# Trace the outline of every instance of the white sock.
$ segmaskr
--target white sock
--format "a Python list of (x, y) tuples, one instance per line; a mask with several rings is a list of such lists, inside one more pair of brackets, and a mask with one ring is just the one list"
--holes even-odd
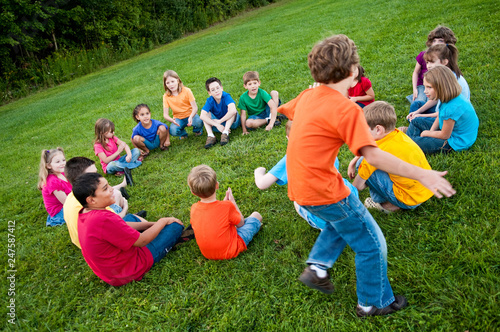
[(327, 276), (327, 271), (318, 267), (315, 265), (310, 265), (311, 269), (314, 270), (319, 278), (326, 278)]
[(229, 135), (229, 131), (223, 131), (222, 135), (223, 134)]
[(372, 306), (362, 306), (358, 304), (359, 309), (360, 307), (364, 312), (368, 312), (374, 307)]
[(208, 137), (214, 137), (216, 136), (212, 133), (213, 134), (208, 134)]

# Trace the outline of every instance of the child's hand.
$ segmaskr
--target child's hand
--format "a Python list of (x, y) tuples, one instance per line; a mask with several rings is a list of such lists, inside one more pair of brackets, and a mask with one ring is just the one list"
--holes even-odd
[(447, 171), (442, 172), (431, 170), (424, 170), (424, 174), (419, 180), (419, 182), (433, 192), (436, 197), (441, 198), (444, 194), (446, 197), (450, 197), (456, 193), (452, 186), (444, 177), (447, 173)]
[(274, 125), (275, 124), (270, 122), (265, 128), (266, 132), (267, 131), (273, 130), (272, 129)]
[(231, 188), (229, 187), (224, 198), (224, 200), (228, 200), (234, 203), (235, 203), (235, 200), (233, 195), (232, 192)]
[(247, 129), (245, 128), (244, 127), (242, 134), (243, 135), (248, 135), (249, 133)]
[(348, 169), (348, 175), (351, 180), (355, 178), (356, 174), (356, 170), (355, 166), (358, 159), (359, 158), (353, 158), (349, 164)]
[(179, 219), (172, 217), (164, 217), (159, 219), (158, 222), (161, 222), (165, 224), (165, 225), (169, 225), (173, 223), (177, 223), (181, 225), (183, 225), (183, 224)]
[(132, 158), (133, 157), (129, 154), (127, 154), (126, 156), (126, 160), (129, 164), (131, 162)]
[(188, 119), (188, 124), (187, 125), (188, 127), (192, 126), (192, 124), (193, 116), (189, 116)]
[(416, 89), (413, 89), (413, 102), (418, 96), (418, 89), (414, 88)]

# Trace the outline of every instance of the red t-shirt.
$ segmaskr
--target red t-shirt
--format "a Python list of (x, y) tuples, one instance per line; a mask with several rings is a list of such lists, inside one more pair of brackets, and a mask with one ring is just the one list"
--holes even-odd
[(87, 213), (80, 213), (78, 220), (78, 235), (83, 255), (85, 260), (96, 275), (107, 283), (113, 286), (121, 286), (133, 280), (141, 280), (143, 276), (152, 266), (154, 262), (151, 252), (145, 247), (134, 247), (133, 245), (141, 234), (136, 230), (127, 225), (123, 219), (115, 213), (107, 210), (93, 210)]
[(241, 252), (247, 249), (245, 242), (237, 233), (236, 225), (240, 223), (242, 217), (232, 202), (228, 201), (217, 201), (209, 203), (198, 202), (192, 205), (190, 222), (193, 228), (195, 234), (195, 238), (201, 252), (206, 258), (217, 260), (234, 258)]
[(341, 146), (346, 143), (353, 154), (359, 156), (361, 148), (365, 146), (378, 146), (371, 135), (361, 108), (337, 91), (324, 85), (318, 87), (303, 91), (299, 96), (279, 108), (278, 111), (294, 121), (291, 131), (287, 151), (288, 193), (290, 199), (301, 205), (326, 205), (336, 203), (349, 195), (350, 191), (344, 184), (342, 177), (333, 165)]
[[(371, 81), (367, 78), (365, 77), (361, 77), (361, 80), (353, 87), (348, 89), (348, 95), (351, 97), (355, 97), (364, 96), (366, 95), (366, 91), (372, 87)], [(367, 101), (357, 101), (360, 103), (364, 105), (368, 105), (374, 101), (374, 99)]]

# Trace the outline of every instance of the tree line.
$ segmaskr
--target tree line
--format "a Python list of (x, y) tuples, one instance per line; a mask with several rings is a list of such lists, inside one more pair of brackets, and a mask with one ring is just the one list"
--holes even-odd
[(150, 49), (158, 45), (168, 43), (188, 33), (197, 31), (233, 16), (245, 10), (265, 5), (275, 0), (96, 0), (0, 0), (0, 67), (2, 98), (2, 103), (27, 95), (33, 91), (59, 84)]

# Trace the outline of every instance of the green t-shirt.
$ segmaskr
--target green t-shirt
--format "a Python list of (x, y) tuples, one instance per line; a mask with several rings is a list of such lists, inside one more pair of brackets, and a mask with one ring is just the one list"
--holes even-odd
[(266, 110), (267, 104), (272, 97), (264, 90), (259, 88), (256, 96), (254, 99), (250, 98), (247, 90), (240, 98), (238, 104), (238, 108), (247, 112), (247, 116), (257, 115)]

